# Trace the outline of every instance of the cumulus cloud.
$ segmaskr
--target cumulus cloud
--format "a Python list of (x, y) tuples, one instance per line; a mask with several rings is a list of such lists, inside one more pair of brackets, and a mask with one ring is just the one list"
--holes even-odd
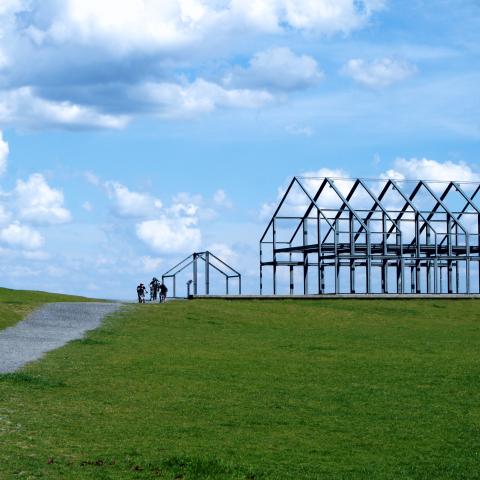
[(181, 192), (174, 196), (172, 200), (172, 205), (166, 210), (172, 217), (185, 215), (190, 216), (195, 216), (202, 221), (211, 221), (216, 219), (220, 215), (215, 207), (231, 208), (232, 204), (225, 192), (221, 189), (214, 193), (213, 204), (214, 208), (211, 207), (211, 201), (206, 201), (202, 195), (198, 194), (193, 194), (186, 192)]
[(147, 82), (132, 89), (132, 97), (145, 104), (149, 105), (152, 113), (165, 117), (193, 117), (200, 114), (209, 113), (219, 108), (230, 109), (257, 109), (273, 102), (274, 96), (265, 90), (231, 89), (225, 88), (215, 83), (206, 81), (201, 78), (191, 83), (180, 84)]
[(451, 161), (441, 162), (424, 158), (420, 159), (414, 158), (411, 159), (400, 158), (396, 159), (392, 168), (382, 174), (382, 178), (393, 178), (399, 180), (420, 180), (418, 179), (448, 182), (451, 181), (480, 181), (480, 172), (473, 170), (471, 166), (464, 162), (460, 162), (456, 163)]
[(263, 51), (258, 53), (251, 59), (247, 68), (242, 68), (238, 67), (232, 71), (228, 73), (224, 80), (226, 85), (254, 87), (261, 87), (270, 89), (285, 90), (289, 91), (307, 88), (317, 85), (323, 79), (323, 74), (319, 68), (317, 61), (313, 58), (307, 55), (297, 55), (286, 47), (280, 47)]
[(122, 217), (131, 217), (136, 218), (147, 217), (159, 212), (162, 207), (162, 202), (158, 199), (146, 193), (135, 192), (130, 190), (121, 183), (113, 181), (107, 181), (104, 185), (108, 195), (113, 205), (113, 209), (116, 214)]
[(90, 201), (86, 201), (82, 203), (82, 207), (85, 211), (90, 212), (94, 211), (93, 210), (93, 206)]
[(26, 221), (37, 224), (59, 224), (67, 222), (71, 219), (71, 214), (64, 206), (64, 196), (62, 192), (49, 186), (43, 175), (37, 173), (31, 175), (26, 181), (18, 180), (13, 194), (15, 205), (18, 211), (19, 218)]
[(0, 91), (0, 122), (5, 124), (22, 125), (32, 128), (40, 128), (60, 126), (73, 129), (93, 127), (97, 128), (118, 129), (125, 127), (129, 121), (129, 117), (125, 115), (113, 115), (100, 113), (95, 108), (80, 105), (67, 101), (55, 101), (44, 99), (36, 95), (32, 87), (26, 87)]
[[(364, 25), (371, 15), (383, 7), (383, 0), (227, 0), (223, 1), (213, 0), (125, 0), (118, 2), (111, 0), (67, 0), (60, 3), (53, 9), (48, 7), (49, 2), (32, 2), (30, 7), (43, 21), (35, 21), (36, 17), (32, 16), (32, 22), (25, 31), (37, 43), (49, 42), (58, 44), (73, 43), (85, 45), (101, 45), (123, 55), (135, 50), (151, 51), (182, 48), (206, 37), (211, 32), (223, 29), (233, 33), (239, 30), (250, 32), (279, 33), (290, 29), (312, 31), (322, 33), (349, 32)], [(16, 11), (27, 8), (26, 2), (16, 2)]]
[[(31, 128), (45, 128), (58, 127), (71, 129), (92, 128), (121, 129), (138, 116), (157, 114), (164, 118), (179, 117), (192, 117), (219, 109), (255, 109), (265, 107), (274, 100), (268, 88), (287, 91), (317, 84), (322, 75), (314, 59), (305, 55), (296, 55), (288, 49), (273, 49), (258, 53), (244, 71), (232, 69), (232, 83), (227, 85), (216, 79), (201, 74), (203, 66), (214, 63), (220, 58), (231, 62), (239, 52), (244, 52), (244, 45), (253, 45), (263, 36), (275, 35), (279, 40), (283, 36), (346, 33), (364, 26), (375, 12), (382, 8), (383, 0), (126, 0), (120, 2), (109, 0), (47, 0), (2, 0), (0, 14), (0, 123)], [(190, 81), (179, 81), (178, 76), (184, 72)], [(199, 72), (197, 78), (192, 78), (192, 72)]]
[(213, 200), (215, 204), (217, 206), (229, 209), (233, 207), (233, 204), (226, 193), (223, 189), (219, 189), (214, 193)]
[(0, 204), (0, 225), (3, 225), (9, 222), (11, 218), (11, 214), (3, 204)]
[(201, 243), (201, 233), (200, 229), (196, 227), (197, 220), (192, 217), (168, 218), (164, 216), (158, 219), (145, 221), (137, 224), (136, 231), (138, 238), (155, 251), (159, 253), (185, 253), (197, 250)]
[(86, 181), (90, 184), (97, 187), (101, 185), (101, 181), (99, 177), (92, 172), (90, 171), (85, 171), (83, 175)]
[(287, 125), (285, 128), (286, 132), (290, 134), (290, 135), (304, 137), (309, 137), (313, 136), (315, 132), (313, 128), (309, 126), (305, 125), (298, 125), (295, 124), (291, 125)]
[(6, 171), (9, 152), (9, 146), (7, 142), (3, 139), (3, 133), (0, 129), (0, 175), (3, 175)]
[(142, 256), (140, 259), (142, 266), (142, 270), (146, 273), (155, 273), (164, 262), (162, 258), (147, 256)]
[(243, 22), (249, 26), (265, 32), (277, 33), (289, 28), (293, 29), (330, 34), (337, 32), (347, 33), (364, 25), (373, 12), (380, 10), (383, 6), (384, 2), (380, 0), (316, 0), (231, 0), (231, 11), (236, 18), (235, 22)]
[(44, 239), (40, 233), (34, 229), (26, 225), (22, 225), (20, 222), (15, 222), (1, 229), (0, 230), (0, 240), (9, 246), (18, 247), (28, 250), (34, 250), (40, 248), (44, 243)]
[(229, 245), (219, 242), (211, 244), (208, 248), (208, 250), (218, 257), (221, 260), (234, 267), (238, 260), (238, 255)]
[[(334, 180), (335, 185), (342, 195), (346, 196), (353, 185), (353, 181), (349, 179), (350, 175), (344, 170), (327, 168), (323, 167), (315, 171), (307, 171), (298, 175), (299, 179), (309, 195), (313, 197), (317, 192), (325, 178), (328, 177)], [(286, 202), (282, 208), (282, 214), (302, 215), (310, 203), (310, 201), (304, 191), (298, 187), (294, 187), (291, 191)], [(276, 202), (265, 202), (260, 207), (259, 218), (262, 220), (267, 219), (272, 216), (284, 195), (288, 186), (292, 179), (288, 178), (278, 190)], [(337, 208), (341, 202), (335, 191), (331, 188), (325, 188), (318, 202), (319, 206), (323, 208)]]
[(342, 72), (351, 77), (357, 82), (370, 87), (385, 87), (397, 82), (399, 82), (411, 76), (416, 72), (416, 68), (405, 61), (389, 58), (383, 58), (369, 62), (362, 59), (352, 59), (343, 67)]
[[(393, 164), (393, 168), (381, 173), (378, 180), (368, 182), (371, 191), (378, 194), (384, 186), (387, 179), (393, 179), (400, 182), (412, 180), (422, 180), (431, 181), (428, 186), (438, 193), (444, 191), (449, 181), (480, 182), (480, 170), (464, 162), (442, 162), (426, 159), (411, 159), (397, 158)], [(325, 177), (331, 178), (335, 186), (344, 197), (348, 195), (354, 184), (352, 177), (347, 171), (339, 169), (322, 168), (316, 171), (307, 171), (298, 176), (307, 192), (313, 197), (321, 185)], [(280, 214), (302, 215), (310, 203), (309, 199), (301, 189), (294, 187), (291, 191), (282, 209)], [(284, 194), (292, 178), (288, 178), (278, 190), (276, 202), (266, 202), (260, 205), (259, 219), (263, 220), (268, 219), (272, 216)], [(343, 202), (332, 188), (326, 187), (323, 191), (317, 202), (320, 208), (331, 209), (338, 209)], [(373, 199), (360, 185), (349, 201), (353, 208), (362, 209), (371, 208)], [(404, 205), (404, 200), (397, 194), (395, 199), (390, 198), (386, 204), (389, 209), (398, 209)], [(413, 190), (413, 183), (409, 186), (405, 184), (405, 192)]]

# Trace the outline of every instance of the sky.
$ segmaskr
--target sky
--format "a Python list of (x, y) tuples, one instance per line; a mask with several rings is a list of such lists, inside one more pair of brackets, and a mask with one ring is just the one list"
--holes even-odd
[(245, 293), (258, 292), (258, 242), (282, 189), (294, 175), (415, 178), (473, 181), (480, 179), (480, 5), (477, 0), (187, 0), (0, 0), (0, 282), (3, 287), (37, 289), (124, 300), (135, 296), (135, 286), (163, 273), (193, 251), (211, 250), (243, 273)]

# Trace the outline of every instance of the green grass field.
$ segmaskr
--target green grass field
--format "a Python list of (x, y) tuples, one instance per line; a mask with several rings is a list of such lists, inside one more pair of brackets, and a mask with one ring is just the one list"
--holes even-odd
[(17, 374), (0, 376), (0, 478), (55, 479), (455, 479), (480, 479), (480, 318), (478, 301), (382, 301), (328, 300), (306, 302), (284, 301), (198, 301), (129, 306), (87, 337), (50, 354)]
[(0, 330), (10, 326), (21, 320), (29, 313), (43, 304), (47, 303), (56, 302), (83, 301), (92, 301), (91, 299), (75, 296), (33, 291), (22, 291), (0, 288)]

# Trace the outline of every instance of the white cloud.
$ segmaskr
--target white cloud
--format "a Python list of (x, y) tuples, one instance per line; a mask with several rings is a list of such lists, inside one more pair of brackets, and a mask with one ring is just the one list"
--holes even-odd
[[(313, 197), (317, 192), (326, 176), (334, 180), (334, 183), (338, 190), (345, 196), (353, 186), (353, 181), (349, 179), (350, 175), (344, 170), (340, 169), (320, 168), (319, 170), (304, 172), (297, 176), (309, 195)], [(302, 215), (310, 203), (309, 199), (301, 188), (295, 186), (291, 191), (287, 199), (282, 208), (282, 214)], [(259, 219), (264, 220), (270, 218), (278, 206), (286, 191), (288, 185), (293, 178), (289, 178), (278, 190), (276, 202), (265, 202), (260, 206)], [(319, 206), (323, 208), (337, 208), (341, 202), (335, 191), (331, 188), (327, 187), (323, 191), (318, 201)]]
[(215, 83), (209, 82), (202, 79), (198, 79), (191, 83), (182, 84), (170, 83), (160, 83), (148, 82), (132, 89), (132, 96), (143, 102), (153, 106), (153, 113), (166, 117), (194, 117), (200, 114), (209, 113), (219, 108), (232, 109), (257, 109), (273, 102), (274, 98), (270, 93), (265, 90), (233, 89), (227, 89)]
[(398, 60), (390, 58), (383, 58), (368, 62), (362, 59), (352, 59), (343, 67), (342, 72), (351, 77), (356, 81), (370, 87), (384, 87), (403, 80), (411, 76), (416, 72), (416, 68), (412, 65), (402, 60)]
[(142, 256), (140, 259), (142, 266), (142, 270), (146, 273), (152, 273), (158, 271), (158, 270), (163, 263), (164, 263), (162, 258), (147, 256)]
[(209, 251), (215, 255), (221, 260), (229, 264), (234, 268), (238, 260), (238, 256), (236, 252), (229, 246), (223, 243), (213, 243), (208, 247), (208, 251)]
[(108, 196), (112, 201), (114, 210), (116, 214), (122, 217), (129, 217), (138, 218), (147, 217), (159, 212), (162, 207), (162, 203), (159, 199), (155, 198), (148, 194), (130, 191), (127, 187), (118, 182), (113, 181), (109, 181), (104, 183)]
[(91, 171), (87, 171), (83, 173), (85, 180), (90, 184), (94, 186), (100, 186), (101, 182), (100, 178), (92, 172)]
[(41, 43), (49, 41), (58, 44), (72, 43), (84, 45), (101, 45), (118, 55), (124, 55), (134, 50), (152, 51), (174, 49), (189, 46), (217, 31), (238, 32), (281, 33), (290, 29), (330, 34), (338, 32), (348, 32), (363, 26), (372, 14), (383, 7), (383, 1), (379, 0), (173, 0), (123, 0), (119, 2), (112, 0), (66, 0), (53, 9), (36, 5), (37, 13), (43, 13), (43, 25), (37, 24), (31, 25), (27, 32), (34, 41)]
[(308, 88), (316, 85), (322, 80), (323, 76), (315, 59), (307, 55), (297, 55), (288, 48), (284, 47), (277, 47), (257, 53), (250, 61), (248, 68), (237, 68), (232, 71), (225, 77), (224, 81), (226, 85), (246, 87), (261, 87), (288, 91)]
[(397, 158), (392, 168), (381, 174), (381, 178), (391, 178), (399, 181), (406, 180), (430, 180), (444, 183), (434, 183), (430, 186), (436, 191), (443, 191), (446, 187), (444, 182), (457, 181), (465, 181), (469, 182), (476, 181), (480, 181), (480, 171), (473, 170), (471, 166), (463, 162), (456, 163), (451, 161), (441, 162), (424, 158), (420, 159), (412, 158), (413, 159)]
[(201, 71), (204, 65), (208, 71), (214, 62), (232, 59), (250, 45), (263, 44), (262, 36), (291, 39), (292, 35), (348, 33), (355, 29), (365, 26), (372, 14), (382, 8), (383, 0), (124, 0), (120, 2), (112, 0), (17, 1), (0, 0), (0, 69), (2, 76), (0, 90), (0, 124), (34, 128), (59, 127), (69, 129), (95, 128), (122, 129), (135, 117), (154, 113), (162, 117), (192, 117), (219, 109), (258, 109), (270, 105), (275, 99), (272, 93), (262, 88), (248, 88), (240, 85), (263, 85), (274, 90), (290, 90), (315, 85), (322, 75), (314, 59), (306, 55), (296, 55), (287, 48), (275, 48), (256, 54), (245, 72), (238, 71), (234, 76), (239, 87), (229, 88), (215, 80), (198, 79), (178, 82), (179, 73)]
[(203, 203), (203, 197), (198, 194), (191, 194), (187, 192), (180, 192), (173, 197), (171, 206), (168, 210), (168, 213), (173, 216), (180, 216), (184, 215), (189, 216), (195, 216), (199, 211)]
[(340, 32), (346, 33), (363, 26), (372, 13), (382, 8), (384, 2), (380, 0), (362, 0), (358, 1), (350, 0), (232, 0), (231, 5), (233, 15), (239, 19), (235, 22), (243, 21), (248, 26), (265, 32), (278, 33), (287, 29), (294, 29), (329, 34)]
[(0, 225), (3, 225), (9, 222), (11, 218), (11, 214), (6, 208), (3, 204), (0, 204)]
[(201, 232), (196, 226), (196, 219), (192, 217), (171, 218), (163, 217), (159, 219), (145, 221), (137, 224), (136, 229), (137, 237), (158, 253), (184, 253), (196, 251), (201, 243)]
[(315, 132), (313, 128), (309, 126), (295, 125), (288, 125), (285, 129), (288, 133), (294, 136), (298, 136), (309, 137), (313, 136)]
[[(186, 216), (194, 216), (201, 221), (211, 221), (216, 219), (219, 215), (218, 211), (210, 207), (205, 205), (205, 200), (202, 195), (196, 194), (191, 194), (187, 192), (181, 192), (174, 196), (172, 200), (172, 205), (167, 210), (168, 214), (173, 217)], [(224, 198), (224, 208), (228, 208), (229, 200), (228, 198)], [(221, 201), (221, 195), (218, 190), (216, 193), (216, 200)], [(217, 207), (221, 206), (215, 201), (214, 197), (213, 202)]]
[(3, 133), (0, 129), (0, 175), (3, 175), (6, 171), (9, 152), (9, 146), (7, 142), (3, 139)]
[(129, 120), (128, 116), (103, 114), (93, 108), (75, 104), (69, 101), (52, 101), (41, 98), (36, 95), (30, 86), (0, 91), (0, 122), (7, 124), (21, 124), (33, 128), (42, 128), (54, 126), (60, 126), (68, 128), (87, 128), (91, 127), (113, 129), (120, 129), (126, 126)]
[(402, 180), (420, 180), (418, 179), (449, 182), (450, 181), (480, 181), (480, 173), (473, 170), (471, 166), (463, 162), (456, 163), (451, 161), (441, 162), (425, 158), (419, 159), (413, 158), (411, 159), (399, 158), (395, 160), (393, 168), (382, 174), (382, 178), (392, 178)]
[(52, 257), (47, 252), (39, 250), (35, 250), (37, 251), (26, 251), (22, 252), (22, 254), (25, 259), (39, 261), (45, 261), (50, 259)]
[(86, 201), (82, 204), (82, 208), (86, 211), (89, 212), (93, 211), (93, 206), (90, 201)]
[(126, 54), (137, 49), (149, 51), (165, 48), (175, 48), (188, 44), (200, 35), (202, 31), (214, 20), (216, 12), (208, 7), (208, 2), (193, 0), (123, 0), (119, 2), (112, 0), (66, 0), (57, 10), (57, 14), (45, 34), (47, 38), (59, 44), (72, 42), (89, 45), (103, 45), (117, 54)]
[(217, 206), (229, 209), (233, 207), (233, 204), (226, 193), (223, 189), (219, 189), (214, 193), (213, 200), (215, 204)]
[(58, 224), (68, 222), (71, 218), (71, 214), (64, 206), (64, 197), (61, 191), (51, 188), (47, 183), (43, 175), (37, 173), (31, 175), (27, 181), (18, 180), (14, 192), (15, 205), (18, 210), (18, 214), (20, 219), (39, 224)]
[(20, 224), (19, 222), (15, 222), (0, 230), (0, 241), (1, 241), (11, 246), (18, 247), (29, 250), (34, 250), (40, 248), (44, 242), (42, 235), (37, 231), (28, 226)]

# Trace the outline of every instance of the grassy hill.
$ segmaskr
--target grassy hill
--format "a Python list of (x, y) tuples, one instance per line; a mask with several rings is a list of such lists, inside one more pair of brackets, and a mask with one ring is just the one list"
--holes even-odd
[(346, 300), (301, 302), (289, 301), (199, 301), (129, 306), (84, 340), (73, 342), (18, 374), (0, 376), (0, 478), (102, 479), (480, 479), (480, 318), (478, 301), (362, 301)]
[(82, 297), (34, 291), (11, 290), (11, 289), (0, 288), (0, 330), (12, 325), (24, 318), (29, 313), (44, 303), (76, 301), (93, 301), (90, 299)]

